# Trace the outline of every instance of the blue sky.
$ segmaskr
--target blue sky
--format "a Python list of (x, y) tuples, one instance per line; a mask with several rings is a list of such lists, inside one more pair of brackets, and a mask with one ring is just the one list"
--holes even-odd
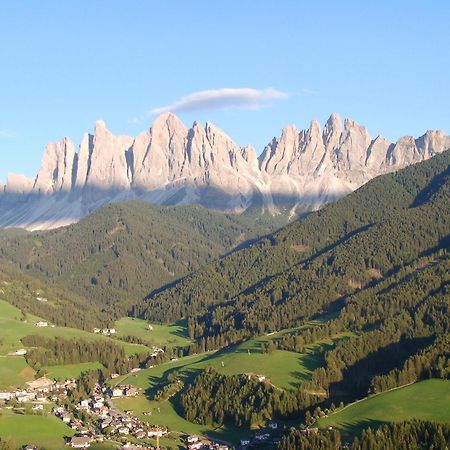
[(240, 145), (253, 144), (258, 151), (287, 124), (294, 123), (303, 129), (314, 117), (323, 124), (333, 111), (367, 125), (372, 135), (382, 134), (393, 141), (404, 134), (420, 135), (427, 129), (442, 129), (450, 134), (450, 33), (448, 27), (449, 1), (315, 1), (285, 0), (169, 1), (110, 1), (104, 0), (50, 1), (1, 0), (0, 8), (0, 181), (5, 181), (8, 171), (34, 176), (38, 169), (45, 144), (67, 135), (78, 145), (84, 132), (91, 131), (95, 120), (102, 118), (113, 132), (134, 135), (150, 126), (155, 112), (172, 107), (186, 124), (210, 120), (223, 129)]

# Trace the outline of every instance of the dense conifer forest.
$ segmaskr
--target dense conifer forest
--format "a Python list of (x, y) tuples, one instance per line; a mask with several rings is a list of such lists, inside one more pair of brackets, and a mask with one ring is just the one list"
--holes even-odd
[[(445, 449), (450, 447), (450, 427), (445, 424), (438, 424), (430, 422), (418, 421), (412, 421), (395, 424), (383, 425), (376, 430), (369, 428), (364, 430), (361, 437), (355, 437), (352, 442), (346, 443), (351, 450), (418, 450)], [(312, 435), (308, 436), (304, 433), (298, 430), (292, 430), (282, 441), (279, 446), (279, 450), (339, 450), (344, 443), (338, 431), (330, 431), (324, 434)]]
[(145, 297), (148, 293), (169, 283), (257, 237), (268, 233), (286, 222), (285, 216), (273, 217), (255, 211), (240, 215), (226, 215), (196, 206), (162, 207), (138, 201), (107, 205), (75, 224), (49, 231), (28, 233), (16, 230), (6, 230), (0, 233), (0, 258), (28, 274), (46, 283), (72, 292), (87, 299), (89, 303), (95, 302), (98, 309), (106, 308), (114, 318), (125, 315), (131, 304)]

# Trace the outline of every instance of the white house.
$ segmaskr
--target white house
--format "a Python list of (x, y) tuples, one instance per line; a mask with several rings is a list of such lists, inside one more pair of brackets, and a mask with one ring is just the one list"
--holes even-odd
[(40, 321), (36, 323), (36, 327), (48, 327), (48, 322), (44, 321)]
[(22, 348), (23, 349), (19, 349), (17, 350), (12, 354), (15, 356), (23, 356), (27, 354), (27, 350)]
[(152, 427), (154, 428), (150, 428), (147, 433), (148, 437), (161, 437), (168, 433), (167, 432), (167, 431), (159, 427)]
[(13, 394), (9, 392), (0, 392), (0, 400), (10, 400), (12, 398)]
[(121, 397), (123, 394), (123, 389), (119, 388), (114, 388), (112, 391), (112, 396), (115, 397)]
[(90, 445), (91, 439), (88, 437), (83, 436), (83, 437), (76, 436), (71, 438), (70, 444), (72, 448), (80, 448), (84, 449), (90, 447)]

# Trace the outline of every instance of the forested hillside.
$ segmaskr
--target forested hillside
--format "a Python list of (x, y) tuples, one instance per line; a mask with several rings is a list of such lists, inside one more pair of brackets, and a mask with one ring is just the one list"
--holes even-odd
[(325, 311), (339, 311), (355, 295), (362, 296), (383, 285), (385, 290), (393, 288), (403, 277), (434, 264), (443, 265), (449, 246), (450, 152), (446, 152), (426, 162), (409, 167), (395, 174), (385, 175), (368, 183), (356, 192), (301, 221), (295, 223), (241, 251), (231, 254), (188, 276), (169, 289), (152, 296), (144, 308), (136, 311), (153, 320), (170, 321), (189, 316), (191, 338), (222, 336), (228, 343), (245, 337), (300, 325), (309, 318)]
[(11, 264), (0, 261), (0, 298), (19, 308), (25, 314), (29, 313), (47, 320), (56, 325), (72, 327), (89, 330), (98, 326), (106, 326), (112, 323), (112, 319), (117, 313), (111, 308), (99, 308), (86, 298), (71, 291), (57, 286), (51, 286), (43, 281), (22, 272)]
[(79, 294), (103, 308), (117, 310), (117, 315), (125, 315), (129, 305), (144, 297), (148, 293), (210, 262), (248, 240), (267, 233), (283, 223), (284, 219), (249, 213), (241, 216), (225, 215), (194, 206), (163, 207), (135, 201), (106, 206), (74, 225), (45, 232), (23, 233), (12, 230), (3, 230), (0, 234), (0, 257), (5, 261), (10, 262), (23, 271), (46, 282)]
[[(269, 385), (256, 385), (246, 377), (219, 375), (209, 371), (199, 374), (175, 399), (187, 419), (216, 425), (226, 423), (238, 425), (297, 417), (307, 426), (313, 425), (317, 419), (336, 409), (338, 405), (430, 378), (450, 379), (450, 260), (449, 247), (450, 218), (450, 152), (428, 161), (373, 181), (345, 199), (256, 243), (251, 247), (227, 256), (194, 273), (167, 290), (152, 296), (143, 309), (147, 318), (170, 321), (188, 316), (189, 331), (199, 344), (192, 344), (192, 352), (224, 347), (252, 336), (266, 334), (267, 341), (262, 351), (270, 354), (275, 348), (304, 353), (309, 345), (326, 341), (331, 343), (322, 352), (323, 362), (313, 370), (310, 380), (287, 393), (274, 392)], [(293, 441), (301, 442), (304, 435), (292, 433)], [(220, 412), (211, 407), (211, 400), (221, 406)], [(218, 388), (227, 386), (232, 397)], [(373, 439), (369, 431), (365, 439)], [(273, 331), (286, 330), (280, 335)]]

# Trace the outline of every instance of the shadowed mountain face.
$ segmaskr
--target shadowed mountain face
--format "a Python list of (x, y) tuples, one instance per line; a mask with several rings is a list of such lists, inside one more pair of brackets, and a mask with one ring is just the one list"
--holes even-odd
[(333, 113), (322, 130), (317, 122), (313, 121), (309, 129), (300, 131), (294, 126), (285, 127), (279, 138), (274, 138), (266, 147), (259, 158), (251, 146), (240, 148), (222, 131), (208, 122), (204, 128), (195, 122), (189, 130), (174, 114), (167, 113), (158, 117), (151, 128), (135, 137), (115, 136), (106, 127), (103, 121), (96, 121), (94, 135), (86, 134), (77, 152), (68, 138), (47, 145), (39, 172), (34, 181), (19, 175), (9, 174), (6, 186), (0, 186), (0, 226), (26, 228), (32, 230), (53, 228), (75, 222), (101, 206), (113, 202), (137, 198), (161, 205), (198, 204), (225, 212), (241, 212), (254, 205), (275, 214), (279, 209), (289, 209), (293, 213), (316, 210), (324, 204), (346, 195), (374, 177), (432, 157), (450, 147), (450, 138), (439, 131), (429, 131), (420, 138), (404, 137), (394, 144), (379, 136), (372, 140), (366, 128), (349, 119), (342, 125), (339, 117)]

